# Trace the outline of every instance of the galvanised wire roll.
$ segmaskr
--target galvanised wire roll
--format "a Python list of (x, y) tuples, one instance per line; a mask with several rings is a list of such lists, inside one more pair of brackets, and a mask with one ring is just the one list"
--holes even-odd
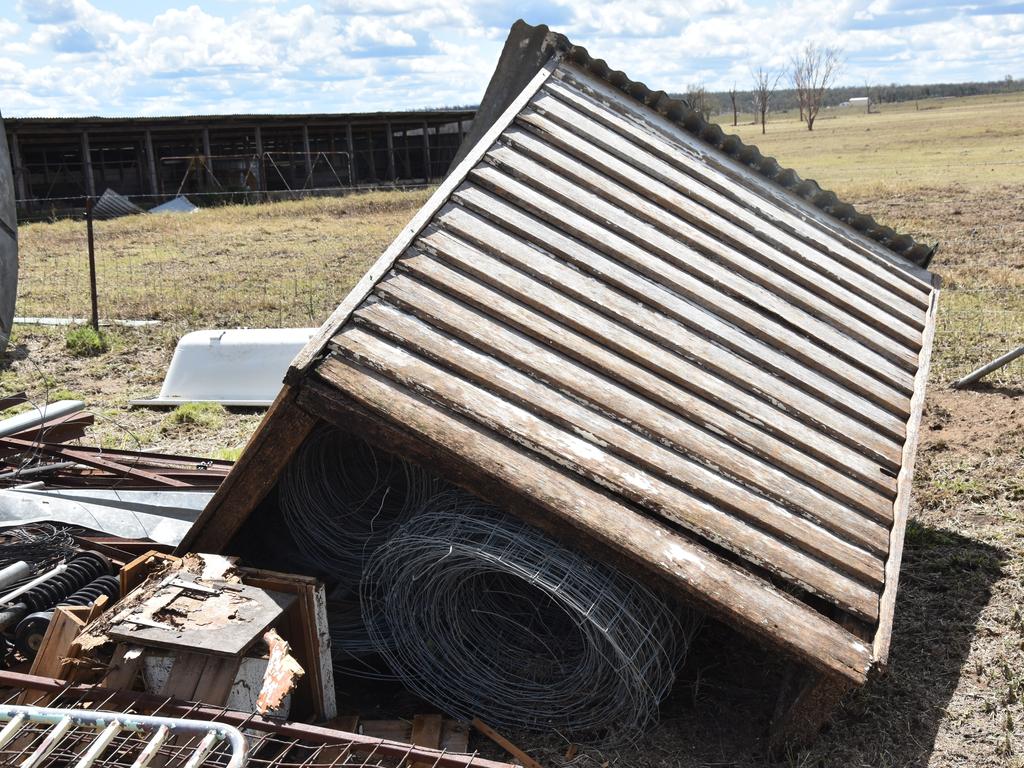
[[(327, 616), (331, 641), (332, 665), (337, 673), (365, 679), (378, 680), (394, 680), (398, 677), (391, 671), (379, 650), (382, 643), (390, 642), (384, 627), (380, 627), (375, 640), (371, 635), (364, 620), (358, 593), (353, 597), (342, 600), (329, 600), (327, 606)], [(379, 622), (379, 617), (373, 620)]]
[(363, 618), (381, 653), (406, 686), (457, 719), (479, 717), (494, 727), (563, 733), (579, 743), (607, 745), (632, 742), (657, 721), (659, 703), (667, 696), (698, 620), (696, 614), (680, 613), (636, 580), (570, 550), (540, 532), (459, 490), (438, 495), (376, 550), (366, 564), (361, 587)]
[(394, 528), (422, 505), (437, 491), (436, 480), (416, 466), (385, 452), (381, 452), (333, 427), (321, 426), (312, 432), (283, 472), (279, 484), (279, 504), (283, 518), (307, 563), (328, 583), (356, 592), (366, 556), (384, 541)]

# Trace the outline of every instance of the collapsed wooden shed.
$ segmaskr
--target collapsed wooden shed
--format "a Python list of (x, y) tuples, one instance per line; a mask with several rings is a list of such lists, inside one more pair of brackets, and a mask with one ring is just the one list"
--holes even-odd
[(515, 26), (460, 161), (425, 205), (343, 302), (291, 367), (284, 388), (245, 452), (181, 548), (216, 552), (229, 547), (251, 512), (271, 491), (282, 468), (319, 419), (350, 429), (376, 446), (430, 466), (448, 479), (578, 547), (621, 561), (666, 589), (680, 591), (712, 615), (843, 684), (861, 684), (888, 656), (903, 539), (940, 281), (925, 269), (933, 250), (883, 226), (705, 121), (685, 104), (628, 79), (559, 35), (520, 23)]

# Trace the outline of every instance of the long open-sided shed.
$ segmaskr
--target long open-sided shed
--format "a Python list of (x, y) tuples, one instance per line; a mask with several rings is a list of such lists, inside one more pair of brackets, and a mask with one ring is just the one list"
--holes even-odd
[(545, 29), (516, 25), (461, 161), (293, 363), (286, 387), (183, 548), (225, 548), (318, 418), (335, 422), (383, 448), (428, 465), (450, 480), (578, 546), (619, 559), (665, 588), (680, 591), (710, 613), (832, 678), (857, 684), (886, 662), (938, 293), (938, 279), (924, 268), (933, 250), (895, 233), (704, 121), (683, 103), (651, 91)]

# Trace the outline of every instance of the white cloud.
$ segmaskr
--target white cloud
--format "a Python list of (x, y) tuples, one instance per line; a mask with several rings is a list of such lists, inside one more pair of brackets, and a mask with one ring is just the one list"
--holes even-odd
[(6, 114), (132, 114), (277, 111), (355, 111), (475, 103), (483, 92), (509, 25), (520, 15), (532, 23), (548, 23), (611, 64), (654, 87), (672, 91), (701, 80), (714, 89), (747, 82), (751, 66), (783, 67), (794, 49), (807, 39), (840, 46), (846, 51), (845, 80), (921, 82), (956, 79), (997, 79), (1008, 73), (1024, 77), (1024, 13), (1009, 0), (969, 4), (953, 0), (840, 0), (826, 5), (817, 0), (615, 0), (580, 3), (563, 0), (363, 0), (167, 0), (168, 9), (146, 15), (144, 2), (131, 16), (107, 11), (103, 0), (18, 0), (10, 19), (0, 19), (0, 55), (10, 62), (0, 76), (0, 106)]

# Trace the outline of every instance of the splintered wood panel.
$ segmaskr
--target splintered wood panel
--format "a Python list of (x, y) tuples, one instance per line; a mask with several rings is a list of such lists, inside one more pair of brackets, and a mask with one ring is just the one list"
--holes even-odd
[(306, 409), (328, 401), (333, 412), (383, 425), (372, 433), (389, 449), (445, 457), (441, 466), (468, 488), (511, 508), (529, 506), (558, 521), (566, 539), (610, 546), (746, 632), (774, 643), (819, 668), (862, 683), (871, 665), (886, 659), (938, 291), (938, 279), (769, 181), (583, 69), (561, 62), (535, 79), (392, 247), (324, 329), (329, 345), (305, 354), (298, 371), (315, 359), (312, 377), (291, 381), (318, 394), (298, 397)]
[(189, 586), (184, 580), (175, 580), (163, 586), (143, 603), (120, 614), (108, 631), (109, 638), (137, 645), (186, 650), (226, 656), (239, 656), (296, 601), (295, 595), (261, 589), (245, 584), (222, 585), (215, 588)]

